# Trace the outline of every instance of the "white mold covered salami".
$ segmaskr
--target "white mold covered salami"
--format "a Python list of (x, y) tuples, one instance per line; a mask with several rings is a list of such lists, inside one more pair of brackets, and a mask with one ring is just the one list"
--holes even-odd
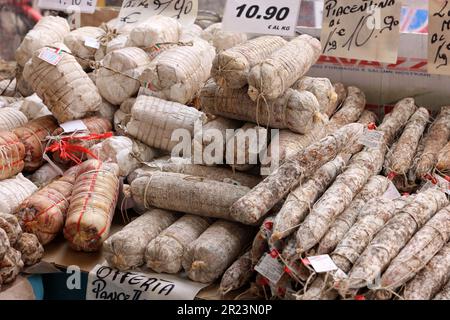
[(165, 229), (177, 220), (178, 214), (169, 211), (158, 209), (152, 209), (134, 220), (121, 230), (110, 237), (104, 242), (103, 247), (104, 256), (109, 265), (120, 270), (129, 270), (140, 266), (144, 264), (144, 260), (145, 250), (149, 242), (161, 233)]
[(186, 253), (187, 247), (201, 235), (210, 225), (210, 219), (192, 215), (185, 215), (171, 225), (149, 243), (145, 252), (146, 266), (160, 273), (177, 273), (181, 271), (183, 258)]
[(212, 282), (220, 277), (223, 273), (233, 262), (249, 243), (254, 235), (252, 228), (235, 223), (219, 220), (212, 225), (196, 240), (190, 244), (183, 259), (183, 267), (187, 272), (190, 279), (194, 281), (205, 283)]

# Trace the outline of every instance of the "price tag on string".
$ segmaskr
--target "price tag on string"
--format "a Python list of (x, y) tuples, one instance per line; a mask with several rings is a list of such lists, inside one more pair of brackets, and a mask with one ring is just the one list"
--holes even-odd
[(39, 58), (44, 61), (55, 66), (60, 62), (63, 57), (61, 52), (60, 49), (56, 50), (51, 48), (44, 48), (39, 54)]
[(85, 39), (84, 45), (91, 48), (98, 49), (100, 48), (100, 43), (96, 38), (90, 37), (85, 37), (84, 41)]
[(72, 120), (74, 121), (70, 121), (60, 124), (60, 127), (63, 128), (63, 129), (65, 133), (69, 133), (83, 131), (88, 131), (88, 129), (84, 123), (83, 121), (79, 120)]
[(61, 11), (65, 11), (68, 9), (74, 9), (74, 7), (79, 8), (81, 13), (90, 13), (90, 14), (94, 13), (96, 8), (97, 0), (39, 0), (38, 7), (42, 9), (56, 10)]
[(450, 75), (450, 60), (449, 62), (450, 54), (450, 1), (446, 0), (429, 0), (428, 48), (428, 72), (434, 74)]
[(444, 178), (437, 174), (434, 175), (438, 183), (438, 185), (442, 190), (443, 191), (449, 195), (450, 195), (450, 182), (444, 179)]
[(397, 61), (400, 31), (401, 0), (377, 0), (371, 1), (349, 0), (324, 0), (323, 21), (321, 39), (323, 55), (354, 59), (359, 59), (389, 63), (394, 63)]
[(386, 191), (383, 195), (382, 197), (389, 200), (393, 200), (401, 197), (401, 195), (396, 187), (392, 181), (389, 181), (388, 189)]
[(320, 256), (315, 256), (309, 257), (307, 258), (309, 262), (313, 268), (317, 273), (329, 272), (330, 271), (338, 270), (338, 268), (333, 261), (329, 255), (318, 255)]
[(294, 36), (299, 14), (301, 1), (283, 0), (228, 0), (226, 4), (223, 21), (223, 29), (227, 31), (277, 35), (284, 36)]
[(193, 25), (197, 17), (198, 11), (198, 0), (124, 0), (118, 17), (118, 26), (121, 27), (132, 24), (137, 24), (144, 21), (149, 18), (156, 15), (163, 15), (177, 19), (182, 25), (187, 26)]
[(261, 259), (254, 269), (260, 274), (274, 284), (277, 284), (283, 275), (284, 273), (284, 266), (279, 262), (277, 258), (273, 258), (270, 254), (265, 254)]
[(381, 131), (373, 130), (366, 130), (363, 135), (359, 138), (359, 143), (367, 147), (371, 148), (375, 148), (380, 147), (383, 141), (384, 135), (385, 134)]

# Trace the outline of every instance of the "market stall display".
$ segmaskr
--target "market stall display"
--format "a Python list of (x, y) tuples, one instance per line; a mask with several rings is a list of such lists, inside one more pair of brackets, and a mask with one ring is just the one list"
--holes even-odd
[[(65, 242), (74, 257), (95, 255), (105, 261), (102, 266), (122, 272), (144, 272), (218, 286), (217, 292), (224, 297), (233, 292), (238, 298), (253, 296), (263, 299), (329, 300), (334, 299), (449, 299), (449, 192), (450, 106), (432, 110), (408, 95), (397, 101), (389, 113), (367, 108), (369, 98), (352, 79), (341, 78), (338, 84), (325, 77), (311, 76), (310, 69), (322, 59), (320, 41), (307, 33), (290, 38), (227, 32), (221, 22), (208, 27), (186, 26), (170, 16), (155, 15), (136, 25), (115, 29), (113, 21), (96, 27), (79, 27), (71, 31), (63, 18), (45, 17), (28, 33), (16, 53), (17, 73), (0, 81), (0, 285), (12, 283), (24, 268), (36, 265), (55, 242)], [(322, 271), (316, 261), (325, 258), (332, 267)]]

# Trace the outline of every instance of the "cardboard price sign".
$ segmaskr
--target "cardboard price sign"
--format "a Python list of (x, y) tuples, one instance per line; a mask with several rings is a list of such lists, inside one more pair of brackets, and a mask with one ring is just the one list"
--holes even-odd
[[(42, 9), (56, 10), (61, 11), (74, 10), (75, 12), (90, 13), (94, 13), (97, 4), (97, 0), (39, 0), (38, 7)], [(80, 9), (78, 10), (75, 9)]]
[(450, 74), (450, 65), (448, 60), (450, 56), (450, 1), (446, 0), (429, 0), (429, 9), (428, 54), (428, 73), (448, 75)]
[(119, 15), (119, 25), (122, 26), (130, 24), (136, 24), (142, 22), (151, 17), (157, 15), (163, 15), (177, 19), (182, 25), (187, 26), (194, 24), (198, 13), (198, 0), (124, 0)]
[(225, 9), (223, 21), (223, 29), (226, 31), (277, 35), (284, 36), (294, 36), (299, 14), (301, 1), (283, 0), (228, 0)]
[(361, 1), (359, 0), (325, 0), (324, 5), (321, 41), (324, 55), (353, 59), (358, 59), (388, 63), (395, 63), (397, 60), (400, 34), (400, 28), (401, 0), (395, 0)]

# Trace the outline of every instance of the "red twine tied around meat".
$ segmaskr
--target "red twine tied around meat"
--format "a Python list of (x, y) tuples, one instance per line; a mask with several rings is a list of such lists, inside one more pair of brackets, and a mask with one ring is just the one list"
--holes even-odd
[(270, 253), (270, 256), (275, 259), (276, 258), (279, 256), (279, 253), (277, 249), (272, 249)]
[(395, 172), (390, 172), (387, 177), (388, 179), (392, 181), (397, 175)]
[(423, 177), (426, 179), (430, 181), (435, 185), (438, 183), (437, 179), (433, 176), (431, 174), (427, 174)]
[(271, 229), (272, 231), (273, 226), (273, 222), (269, 221), (266, 221), (264, 224), (265, 229), (270, 231)]
[(57, 137), (55, 142), (54, 142), (45, 149), (45, 152), (55, 152), (59, 151), (60, 158), (66, 160), (73, 160), (76, 164), (80, 164), (83, 161), (73, 153), (80, 152), (86, 154), (97, 160), (98, 160), (97, 156), (90, 151), (89, 149), (79, 145), (70, 143), (69, 141), (74, 140), (86, 141), (107, 139), (113, 136), (113, 132), (109, 132), (101, 134), (96, 134), (94, 133), (82, 136), (73, 136), (73, 135), (61, 137)]
[(376, 124), (372, 122), (373, 123), (369, 123), (368, 125), (368, 129), (371, 130), (376, 130), (377, 128)]

